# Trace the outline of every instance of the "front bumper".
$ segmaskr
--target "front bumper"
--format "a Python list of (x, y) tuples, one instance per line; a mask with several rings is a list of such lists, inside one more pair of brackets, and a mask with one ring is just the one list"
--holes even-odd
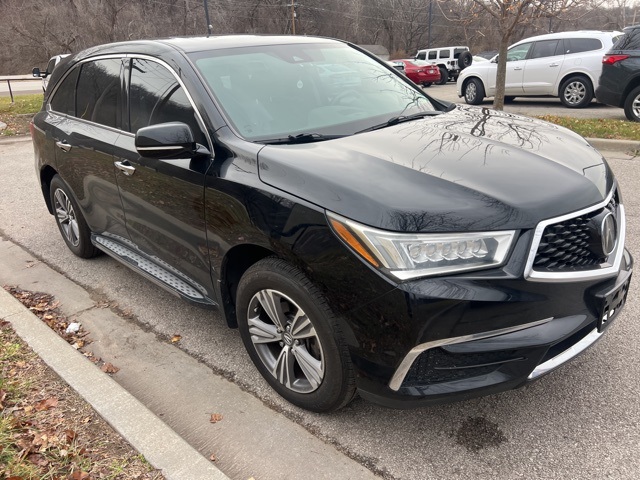
[[(417, 406), (462, 400), (516, 388), (537, 379), (575, 357), (602, 337), (606, 330), (601, 324), (602, 302), (610, 292), (618, 292), (614, 313), (607, 310), (607, 325), (611, 323), (623, 306), (632, 272), (633, 258), (625, 249), (618, 273), (606, 279), (561, 283), (538, 283), (519, 278), (499, 280), (492, 278), (424, 280), (403, 285), (357, 312), (366, 316), (377, 310), (377, 318), (383, 318), (384, 312), (399, 311), (395, 306), (404, 300), (409, 307), (407, 316), (386, 322), (387, 335), (379, 336), (376, 344), (354, 351), (352, 356), (358, 372), (358, 388), (361, 396), (376, 403), (397, 408), (412, 408)], [(394, 357), (393, 353), (404, 349), (404, 355)]]

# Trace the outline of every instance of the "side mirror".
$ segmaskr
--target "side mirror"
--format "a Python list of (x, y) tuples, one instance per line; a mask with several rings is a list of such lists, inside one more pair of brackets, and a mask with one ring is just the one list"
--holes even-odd
[(42, 77), (40, 69), (38, 67), (34, 67), (32, 71), (32, 76), (35, 77), (40, 78)]
[(137, 132), (135, 138), (135, 145), (136, 149), (141, 156), (160, 159), (165, 158), (177, 159), (194, 157), (198, 151), (198, 147), (194, 139), (193, 133), (187, 124), (180, 122), (171, 122), (140, 128)]
[(491, 59), (491, 63), (498, 63), (498, 60), (499, 56), (497, 55)]

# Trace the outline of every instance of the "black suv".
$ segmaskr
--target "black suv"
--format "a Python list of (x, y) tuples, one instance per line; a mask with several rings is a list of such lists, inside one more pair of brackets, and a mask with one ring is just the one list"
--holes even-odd
[(69, 249), (84, 259), (103, 251), (186, 301), (222, 311), (229, 326), (238, 328), (251, 360), (274, 389), (294, 404), (316, 411), (332, 411), (348, 403), (356, 394), (387, 405), (403, 407), (468, 398), (522, 386), (569, 360), (597, 341), (622, 309), (631, 278), (632, 259), (625, 247), (625, 214), (619, 187), (605, 159), (580, 136), (559, 126), (484, 108), (457, 106), (431, 98), (392, 67), (355, 46), (335, 40), (288, 36), (232, 36), (128, 42), (95, 47), (74, 55), (53, 71), (42, 109), (35, 117), (32, 131), (37, 172), (45, 200)]
[(597, 101), (607, 105), (623, 108), (626, 116), (629, 120), (640, 122), (640, 25), (625, 28), (623, 36), (615, 43), (611, 49), (603, 58), (603, 66), (596, 94)]

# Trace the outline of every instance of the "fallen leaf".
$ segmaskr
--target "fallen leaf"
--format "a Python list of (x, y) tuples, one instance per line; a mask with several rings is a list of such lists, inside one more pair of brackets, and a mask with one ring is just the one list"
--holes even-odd
[(75, 431), (68, 429), (65, 431), (66, 442), (69, 444), (73, 442), (77, 437), (77, 433)]
[(213, 453), (212, 453), (209, 458), (212, 462), (215, 462), (217, 459), (215, 454)]
[(3, 403), (6, 398), (7, 392), (3, 390), (0, 390), (0, 409), (4, 409), (4, 405)]
[[(35, 405), (35, 410), (38, 411), (43, 411), (48, 410), (54, 408), (58, 405), (58, 399), (54, 397), (50, 397), (50, 398), (43, 400), (39, 402)], [(26, 407), (25, 410), (26, 412)]]
[(88, 478), (89, 478), (89, 474), (85, 472), (81, 471), (75, 471), (71, 476), (70, 478), (73, 480), (84, 480)]
[(180, 341), (182, 337), (180, 336), (182, 335), (175, 334), (171, 339), (171, 343), (176, 343)]
[(212, 415), (211, 413), (210, 422), (212, 423), (216, 423), (222, 420), (223, 418), (222, 414), (214, 413)]
[(105, 363), (101, 368), (102, 371), (109, 374), (114, 374), (118, 372), (120, 368), (116, 367), (110, 363)]

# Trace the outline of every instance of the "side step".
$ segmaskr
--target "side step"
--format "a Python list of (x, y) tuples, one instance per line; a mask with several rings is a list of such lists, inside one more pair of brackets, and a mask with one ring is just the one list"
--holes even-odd
[(190, 281), (180, 272), (164, 261), (156, 257), (148, 257), (138, 252), (128, 239), (116, 237), (112, 238), (101, 235), (91, 234), (91, 242), (98, 248), (138, 273), (160, 286), (179, 297), (203, 307), (212, 307), (217, 306), (216, 302), (204, 295), (205, 288)]

